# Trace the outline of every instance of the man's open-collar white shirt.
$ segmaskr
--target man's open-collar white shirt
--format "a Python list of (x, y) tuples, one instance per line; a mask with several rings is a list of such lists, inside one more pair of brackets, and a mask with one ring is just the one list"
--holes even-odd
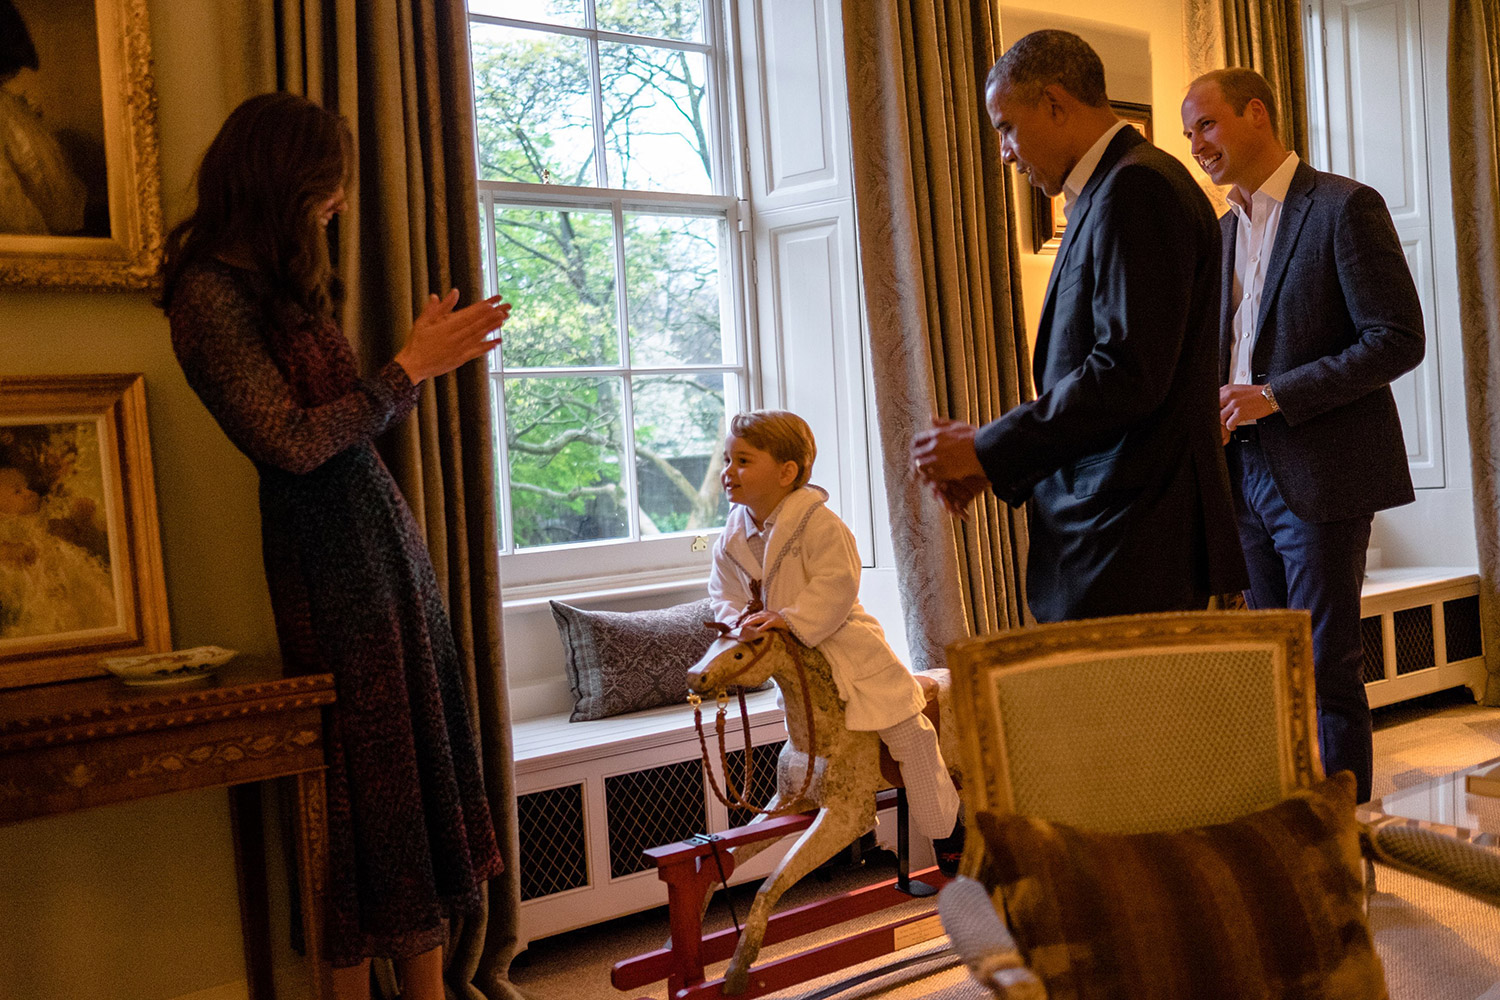
[(1093, 174), (1110, 142), (1122, 128), (1128, 127), (1126, 122), (1120, 121), (1104, 132), (1101, 136), (1080, 159), (1068, 175), (1064, 182), (1064, 214), (1071, 222), (1071, 211), (1076, 201)]
[(1284, 203), (1295, 171), (1300, 161), (1295, 153), (1288, 153), (1284, 161), (1251, 196), (1247, 205), (1236, 188), (1230, 190), (1228, 201), (1237, 218), (1231, 295), (1234, 302), (1230, 364), (1228, 375), (1229, 384), (1253, 385), (1251, 361), (1267, 264), (1276, 239)]

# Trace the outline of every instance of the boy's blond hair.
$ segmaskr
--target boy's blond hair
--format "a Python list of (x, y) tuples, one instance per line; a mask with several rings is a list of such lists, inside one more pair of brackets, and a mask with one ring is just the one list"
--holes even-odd
[(792, 461), (798, 465), (798, 474), (792, 485), (794, 490), (808, 484), (816, 454), (816, 444), (812, 431), (804, 419), (792, 412), (781, 410), (755, 410), (738, 413), (730, 422), (729, 435), (743, 440), (754, 447), (767, 452), (778, 462)]

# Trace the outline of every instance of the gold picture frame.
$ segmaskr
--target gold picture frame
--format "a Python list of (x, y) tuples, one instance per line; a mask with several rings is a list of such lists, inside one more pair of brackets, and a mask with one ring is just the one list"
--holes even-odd
[[(1063, 211), (1064, 197), (1060, 194), (1049, 199), (1040, 187), (1033, 187), (1032, 216), (1033, 252), (1038, 254), (1058, 252), (1066, 229), (1066, 218)], [(1111, 107), (1120, 118), (1143, 134), (1148, 141), (1152, 140), (1152, 110), (1150, 105), (1119, 101), (1110, 101)]]
[(0, 111), (11, 118), (6, 124), (27, 128), (53, 151), (37, 175), (55, 181), (52, 202), (62, 202), (57, 174), (70, 174), (68, 190), (83, 189), (86, 209), (81, 227), (73, 215), (61, 224), (70, 231), (56, 235), (39, 214), (0, 220), (0, 286), (68, 287), (111, 290), (140, 290), (154, 285), (163, 239), (158, 137), (146, 0), (12, 0), (12, 5), (28, 30), (39, 58), (0, 86)]
[(65, 376), (0, 377), (0, 689), (102, 674), (101, 658), (168, 651), (171, 642), (147, 421), (144, 380), (138, 373)]

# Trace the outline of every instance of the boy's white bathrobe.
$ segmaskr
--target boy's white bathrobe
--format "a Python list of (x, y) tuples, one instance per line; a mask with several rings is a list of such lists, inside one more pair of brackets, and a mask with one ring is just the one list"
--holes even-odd
[(746, 535), (754, 527), (748, 507), (733, 504), (725, 528), (715, 545), (709, 590), (717, 620), (732, 624), (751, 601), (751, 579), (760, 579), (763, 607), (781, 614), (796, 637), (806, 645), (818, 648), (829, 662), (840, 697), (846, 701), (846, 724), (850, 730), (868, 731), (886, 729), (924, 709), (924, 698), (915, 678), (888, 646), (881, 626), (858, 602), (861, 561), (852, 532), (825, 504), (827, 492), (809, 484), (792, 492), (773, 514), (766, 542), (764, 567), (754, 555)]

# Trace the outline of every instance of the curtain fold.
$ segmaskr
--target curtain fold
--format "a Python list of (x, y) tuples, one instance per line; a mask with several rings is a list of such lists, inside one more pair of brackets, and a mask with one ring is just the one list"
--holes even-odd
[(998, 3), (949, 4), (938, 0), (844, 0), (845, 49), (852, 133), (857, 224), (883, 464), (908, 642), (916, 670), (943, 666), (945, 644), (964, 637), (1018, 625), (1025, 619), (1021, 569), (1025, 553), (1025, 516), (986, 493), (973, 507), (969, 521), (955, 521), (914, 481), (908, 456), (911, 439), (936, 414), (979, 424), (993, 420), (1031, 394), (1029, 350), (1023, 328), (1017, 239), (1010, 216), (1011, 181), (983, 107), (983, 79), (1002, 51)]
[(1308, 156), (1308, 121), (1300, 0), (1185, 0), (1185, 46), (1190, 79), (1217, 68), (1242, 67), (1258, 70), (1270, 83), (1279, 107), (1279, 133), (1288, 148), (1305, 160)]
[(1467, 417), (1474, 485), (1474, 514), (1479, 556), (1481, 616), (1489, 677), (1485, 704), (1500, 704), (1500, 410), (1500, 351), (1494, 339), (1500, 328), (1500, 98), (1500, 0), (1452, 0), (1448, 58), (1449, 136), (1451, 151), (1451, 176), (1460, 296), (1459, 302)]
[[(439, 0), (261, 0), (258, 33), (275, 39), (260, 72), (266, 86), (300, 93), (346, 115), (355, 135), (359, 171), (349, 210), (337, 220), (335, 260), (346, 286), (343, 325), (366, 369), (378, 368), (403, 346), (414, 316), (429, 292), (459, 288), (462, 302), (476, 301), (482, 293), (468, 40), (464, 6)], [(445, 974), (452, 993), (475, 1000), (525, 997), (509, 980), (509, 965), (516, 952), (519, 908), (518, 854), (509, 706), (503, 651), (489, 376), (482, 360), (423, 384), (416, 414), (380, 442), (382, 454), (424, 532), (467, 673), (471, 715), (475, 721), (495, 828), (508, 869), (488, 886), (487, 913), (451, 928)]]

